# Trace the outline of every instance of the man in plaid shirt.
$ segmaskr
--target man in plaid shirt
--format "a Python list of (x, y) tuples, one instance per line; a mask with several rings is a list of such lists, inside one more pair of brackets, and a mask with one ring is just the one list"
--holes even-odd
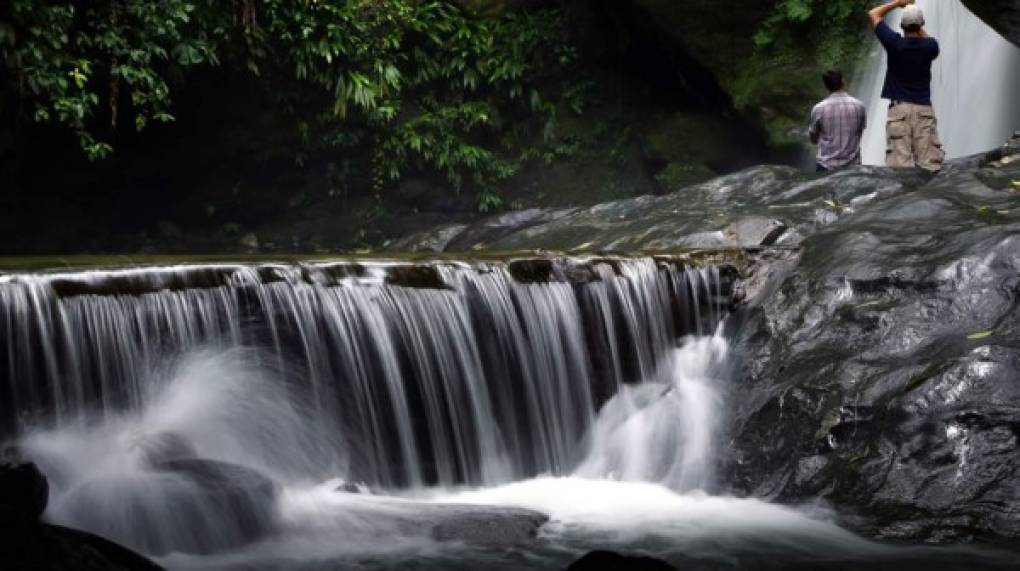
[(818, 146), (816, 162), (818, 172), (829, 172), (851, 165), (861, 164), (861, 140), (866, 124), (866, 108), (861, 101), (849, 95), (845, 90), (843, 75), (839, 70), (829, 70), (823, 76), (823, 81), (831, 95), (813, 108), (811, 115), (809, 133), (811, 142)]

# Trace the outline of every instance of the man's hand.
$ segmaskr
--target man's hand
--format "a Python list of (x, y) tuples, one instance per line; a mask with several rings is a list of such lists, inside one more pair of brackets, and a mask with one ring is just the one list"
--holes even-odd
[(887, 14), (898, 8), (902, 8), (915, 3), (915, 0), (894, 0), (892, 1), (872, 9), (868, 13), (872, 28), (876, 28), (883, 20)]

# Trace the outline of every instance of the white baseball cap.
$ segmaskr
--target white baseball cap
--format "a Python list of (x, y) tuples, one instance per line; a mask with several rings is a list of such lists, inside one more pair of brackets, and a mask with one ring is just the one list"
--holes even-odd
[(905, 28), (909, 26), (915, 25), (924, 27), (925, 23), (924, 15), (921, 9), (916, 5), (912, 4), (904, 7), (901, 18), (901, 27)]

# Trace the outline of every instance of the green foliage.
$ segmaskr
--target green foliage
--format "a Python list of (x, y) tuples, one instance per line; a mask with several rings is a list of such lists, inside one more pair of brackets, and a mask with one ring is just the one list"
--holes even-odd
[(754, 43), (760, 49), (776, 46), (787, 46), (800, 40), (807, 34), (817, 41), (821, 36), (845, 35), (849, 32), (856, 35), (864, 21), (864, 14), (869, 4), (861, 0), (779, 0), (775, 5), (771, 14), (755, 34)]
[(862, 40), (866, 19), (865, 15), (870, 4), (861, 0), (779, 0), (771, 14), (761, 25), (753, 37), (756, 48), (755, 63), (768, 67), (767, 63), (785, 59), (804, 59), (803, 54), (811, 54), (814, 65), (819, 68), (832, 67), (851, 68), (862, 52), (862, 46), (867, 44)]
[(377, 192), (409, 171), (441, 173), (458, 193), (466, 184), (479, 192), (479, 206), (485, 210), (500, 206), (493, 187), (519, 170), (519, 160), (496, 149), (511, 133), (519, 143), (540, 133), (543, 141), (553, 140), (558, 109), (583, 110), (585, 87), (565, 79), (577, 56), (559, 9), (513, 12), (495, 19), (471, 18), (450, 2), (413, 0), (114, 0), (10, 0), (0, 10), (0, 54), (25, 118), (64, 125), (76, 134), (87, 157), (97, 160), (111, 153), (121, 123), (141, 132), (152, 122), (173, 122), (172, 97), (176, 82), (187, 82), (190, 69), (221, 64), (249, 74), (292, 116), (304, 148), (295, 150), (295, 160), (340, 149), (371, 157), (369, 167)]
[(724, 82), (738, 108), (761, 110), (772, 145), (781, 145), (801, 141), (801, 135), (794, 134), (794, 128), (802, 125), (805, 111), (815, 99), (824, 95), (819, 75), (825, 68), (838, 67), (851, 76), (869, 44), (866, 35), (866, 13), (872, 4), (863, 0), (776, 0), (768, 17), (759, 26), (753, 37), (754, 51)]
[[(114, 129), (122, 114), (127, 116), (139, 132), (151, 121), (168, 122), (174, 120), (169, 110), (170, 98), (165, 73), (169, 66), (187, 67), (208, 62), (215, 63), (215, 55), (204, 33), (188, 27), (196, 4), (183, 0), (119, 0), (107, 2), (50, 2), (34, 0), (11, 0), (3, 10), (1, 27), (6, 31), (0, 50), (3, 62), (23, 98), (30, 106), (33, 119), (39, 122), (56, 122), (66, 125), (76, 133), (87, 156), (92, 159), (102, 158), (112, 151), (110, 143), (100, 139), (98, 123), (105, 123)], [(122, 103), (130, 108), (122, 111)]]

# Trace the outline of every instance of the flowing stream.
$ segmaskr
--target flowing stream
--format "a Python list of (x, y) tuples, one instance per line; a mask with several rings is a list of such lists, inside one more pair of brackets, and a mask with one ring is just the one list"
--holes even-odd
[[(1020, 49), (1005, 39), (967, 9), (960, 0), (918, 0), (917, 4), (924, 10), (927, 33), (939, 40), (941, 53), (933, 66), (933, 104), (939, 123), (939, 130), (948, 158), (962, 157), (991, 150), (1002, 144), (1020, 127), (1020, 106), (1016, 103), (1020, 90)], [(887, 66), (885, 53), (877, 39), (873, 39), (866, 71), (855, 86), (850, 87), (868, 106), (868, 124), (862, 144), (864, 164), (883, 165), (885, 161), (885, 125), (889, 101), (880, 97)], [(887, 18), (889, 25), (899, 31), (899, 9)]]
[(834, 515), (821, 507), (791, 507), (726, 496), (716, 469), (725, 447), (726, 403), (735, 357), (724, 333), (732, 268), (690, 268), (680, 259), (651, 257), (420, 263), (381, 262), (187, 266), (0, 275), (0, 411), (4, 434), (14, 439), (51, 479), (48, 520), (91, 530), (149, 554), (171, 568), (558, 569), (590, 549), (608, 548), (651, 554), (682, 565), (693, 560), (718, 568), (793, 569), (895, 568), (952, 569), (962, 564), (1000, 568), (994, 556), (974, 551), (895, 548), (863, 539), (837, 526)]

